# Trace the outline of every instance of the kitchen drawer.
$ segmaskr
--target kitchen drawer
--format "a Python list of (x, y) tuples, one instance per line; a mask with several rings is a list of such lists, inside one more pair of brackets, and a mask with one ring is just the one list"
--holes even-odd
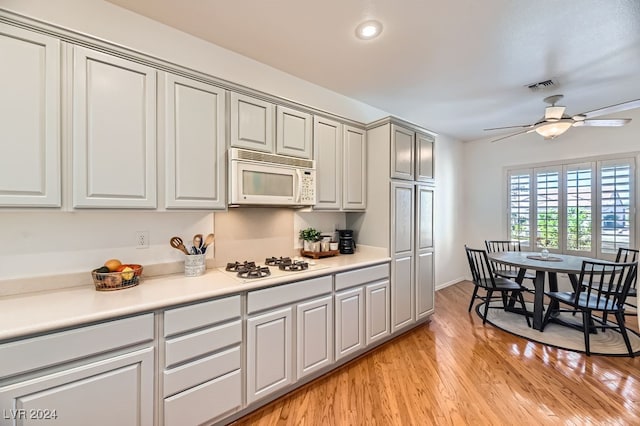
[(177, 364), (223, 348), (241, 342), (242, 336), (242, 329), (240, 319), (230, 323), (202, 330), (172, 339), (168, 339), (165, 343), (165, 364), (167, 368)]
[(266, 289), (249, 292), (247, 304), (249, 314), (278, 306), (289, 304), (298, 301), (325, 294), (331, 293), (332, 289), (332, 276), (325, 276), (323, 277), (315, 278), (284, 285), (272, 287)]
[(197, 425), (218, 417), (241, 406), (241, 378), (240, 369), (230, 373), (178, 394), (164, 400), (164, 426), (170, 426)]
[(152, 313), (137, 316), (64, 331), (16, 341), (0, 345), (0, 377), (11, 376), (58, 364), (75, 360), (144, 342), (152, 341), (154, 337), (154, 321)]
[(164, 336), (167, 337), (176, 334), (233, 319), (240, 317), (240, 296), (234, 296), (177, 308), (171, 309), (164, 311)]
[(238, 369), (241, 367), (241, 358), (240, 345), (232, 348), (169, 370), (164, 370), (164, 396), (166, 397), (177, 393), (201, 383), (223, 375)]
[(335, 290), (337, 291), (358, 285), (389, 278), (389, 263), (364, 268), (342, 273), (336, 274), (335, 281)]

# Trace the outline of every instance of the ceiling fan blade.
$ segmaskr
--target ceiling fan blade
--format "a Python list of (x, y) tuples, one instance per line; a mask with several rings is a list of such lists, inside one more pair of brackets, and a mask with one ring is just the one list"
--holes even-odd
[(590, 119), (584, 120), (574, 122), (573, 126), (576, 127), (584, 126), (607, 127), (617, 127), (622, 126), (626, 124), (632, 120), (630, 119)]
[(562, 106), (550, 106), (545, 108), (545, 114), (544, 119), (547, 120), (559, 120), (562, 118), (565, 111), (566, 107)]
[(526, 125), (522, 125), (510, 126), (502, 127), (490, 128), (482, 129), (485, 131), (500, 130), (516, 128), (529, 128), (533, 127), (533, 124), (528, 124)]
[[(612, 114), (618, 112), (624, 111), (636, 108), (640, 108), (640, 99), (630, 101), (601, 108), (587, 112), (575, 115), (573, 119), (578, 120), (582, 117), (587, 118), (592, 118), (604, 115)], [(580, 117), (580, 118), (575, 118), (576, 117)]]
[[(497, 142), (514, 136), (526, 133), (529, 133), (535, 131), (532, 129), (526, 129), (518, 132), (512, 133), (498, 138), (491, 141), (491, 143)], [(529, 126), (527, 127), (531, 127), (533, 126)]]

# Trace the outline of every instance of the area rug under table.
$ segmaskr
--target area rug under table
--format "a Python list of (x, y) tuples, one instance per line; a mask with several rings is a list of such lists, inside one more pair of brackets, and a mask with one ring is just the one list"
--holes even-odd
[[(584, 333), (580, 330), (551, 322), (545, 327), (543, 332), (528, 327), (525, 319), (522, 315), (505, 311), (500, 308), (490, 308), (487, 317), (487, 322), (503, 331), (540, 343), (559, 348), (580, 352), (585, 352)], [(623, 356), (629, 356), (622, 335), (616, 330), (608, 329), (604, 332), (598, 327), (597, 334), (590, 334), (590, 347), (592, 355)], [(632, 348), (636, 356), (640, 355), (640, 335), (631, 330), (627, 329)], [(580, 313), (574, 315), (562, 312), (559, 318), (566, 322), (582, 326), (582, 317)], [(475, 307), (477, 313), (481, 318), (484, 311), (484, 302)], [(533, 304), (527, 303), (527, 311), (533, 311)]]

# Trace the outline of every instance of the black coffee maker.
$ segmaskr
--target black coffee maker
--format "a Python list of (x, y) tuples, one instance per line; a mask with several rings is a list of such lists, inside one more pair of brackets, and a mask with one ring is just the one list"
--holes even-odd
[(353, 254), (355, 251), (356, 245), (353, 239), (353, 230), (344, 229), (346, 230), (338, 230), (339, 238), (339, 252), (342, 254)]

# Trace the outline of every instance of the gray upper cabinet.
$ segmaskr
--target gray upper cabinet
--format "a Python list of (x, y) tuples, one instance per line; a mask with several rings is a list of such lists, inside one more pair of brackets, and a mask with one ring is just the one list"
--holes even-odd
[(391, 164), (390, 177), (396, 179), (416, 181), (433, 183), (434, 175), (434, 169), (433, 165), (434, 157), (434, 140), (433, 136), (411, 130), (395, 124), (391, 124)]
[(415, 180), (423, 182), (433, 182), (434, 178), (434, 138), (433, 136), (421, 133), (416, 133), (415, 138), (416, 142), (415, 144), (416, 148), (415, 163)]
[(343, 127), (341, 123), (321, 117), (315, 115), (313, 136), (314, 144), (314, 158), (316, 162), (316, 204), (313, 209), (324, 210), (340, 210), (342, 202), (342, 149)]
[(313, 116), (310, 114), (249, 96), (231, 92), (230, 143), (231, 147), (235, 147), (308, 159), (312, 158), (312, 146)]
[(81, 47), (75, 46), (74, 50), (73, 91), (73, 207), (81, 208), (156, 208), (156, 70), (145, 65)]
[(231, 124), (230, 133), (232, 147), (244, 148), (254, 150), (266, 152), (274, 152), (274, 121), (275, 105), (269, 102), (233, 92), (231, 94), (231, 115), (230, 120)]
[(225, 209), (225, 142), (225, 90), (205, 83), (163, 72), (160, 76), (164, 99), (164, 114), (163, 119), (165, 151), (165, 182), (166, 208), (211, 209)]
[(310, 159), (312, 158), (312, 141), (313, 115), (286, 107), (278, 105), (276, 108), (276, 153), (278, 154)]
[(366, 135), (364, 130), (351, 126), (344, 125), (343, 148), (343, 210), (366, 210), (367, 183), (366, 172), (367, 174), (366, 161), (367, 156), (366, 149)]
[(0, 55), (2, 62), (0, 69), (0, 127), (2, 134), (0, 141), (0, 206), (15, 207), (59, 207), (61, 203), (60, 138), (60, 43), (56, 39), (0, 23)]
[(415, 148), (415, 133), (393, 124), (392, 123), (391, 128), (392, 135), (391, 136), (391, 178), (407, 180), (414, 180)]

